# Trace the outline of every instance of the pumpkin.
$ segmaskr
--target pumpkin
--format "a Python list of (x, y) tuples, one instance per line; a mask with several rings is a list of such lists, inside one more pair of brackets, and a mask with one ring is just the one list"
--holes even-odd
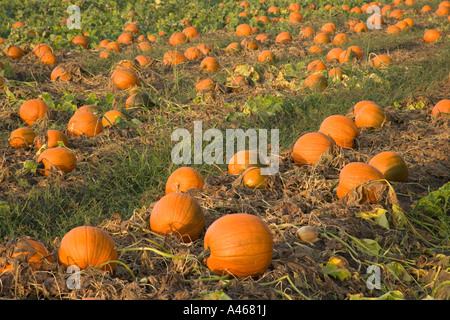
[(186, 40), (188, 39), (184, 33), (180, 32), (175, 32), (177, 33), (174, 33), (170, 36), (169, 41), (170, 45), (175, 46), (182, 44), (188, 41)]
[(332, 151), (335, 147), (335, 143), (332, 138), (320, 132), (312, 132), (302, 135), (295, 143), (292, 152), (292, 156), (294, 163), (298, 166), (314, 165), (320, 158), (324, 152), (328, 150)]
[(226, 53), (232, 54), (230, 53), (235, 53), (241, 50), (242, 48), (240, 44), (241, 43), (235, 42), (228, 44), (227, 47), (225, 49)]
[(78, 136), (83, 134), (89, 137), (93, 137), (99, 134), (103, 131), (103, 127), (101, 119), (93, 113), (89, 112), (80, 112), (74, 114), (69, 121), (68, 126), (68, 131), (71, 136)]
[(36, 136), (36, 135), (35, 131), (31, 128), (27, 127), (22, 127), (24, 128), (19, 128), (12, 131), (10, 135), (9, 142), (12, 147), (16, 148), (20, 148), (27, 147), (32, 145)]
[(251, 150), (242, 150), (233, 155), (228, 162), (228, 172), (232, 175), (236, 175), (244, 172), (247, 168), (255, 166), (258, 167), (263, 167), (267, 165), (266, 161), (257, 151)]
[(359, 111), (355, 117), (355, 123), (358, 128), (366, 127), (369, 128), (378, 129), (382, 126), (386, 119), (386, 115), (383, 109), (379, 106), (375, 104), (368, 104)]
[(146, 108), (150, 107), (152, 104), (151, 100), (148, 94), (144, 92), (139, 92), (131, 95), (126, 99), (125, 104), (126, 109), (141, 108), (141, 107)]
[(403, 11), (399, 9), (394, 9), (389, 15), (390, 18), (396, 18), (394, 19), (400, 20), (403, 16)]
[(241, 41), (241, 46), (250, 50), (258, 50), (259, 48), (259, 42), (252, 38), (246, 38)]
[(357, 23), (353, 29), (353, 31), (358, 33), (362, 32), (366, 32), (368, 31), (368, 27), (367, 27), (366, 23), (360, 22), (361, 23)]
[(105, 113), (102, 118), (102, 124), (103, 128), (115, 125), (119, 120), (119, 118), (125, 119), (125, 115), (119, 111), (115, 110), (110, 110), (106, 112)]
[(179, 51), (170, 50), (166, 52), (163, 57), (163, 64), (168, 66), (182, 64), (180, 63), (184, 63), (188, 60), (187, 59), (183, 53)]
[(85, 49), (87, 49), (88, 45), (88, 42), (86, 38), (82, 35), (77, 35), (79, 36), (75, 36), (72, 40), (72, 44), (83, 47)]
[(213, 57), (205, 57), (201, 62), (200, 67), (206, 72), (215, 72), (219, 70), (220, 69), (220, 65), (217, 59)]
[[(351, 162), (343, 167), (339, 175), (339, 183), (336, 190), (337, 195), (339, 199), (343, 198), (345, 196), (355, 188), (358, 187), (371, 180), (381, 180), (385, 178), (381, 172), (377, 169), (368, 164), (363, 163), (359, 162)], [(369, 187), (362, 187), (362, 197), (361, 202), (367, 202), (376, 203), (380, 199), (377, 199), (375, 193), (373, 189)]]
[(197, 240), (203, 231), (205, 222), (204, 218), (204, 214), (202, 209), (195, 198), (185, 193), (172, 192), (166, 195), (156, 202), (151, 212), (150, 219), (150, 229), (155, 232), (166, 235), (175, 235), (183, 242), (188, 242)]
[(292, 42), (292, 35), (288, 32), (285, 32), (287, 31), (279, 33), (276, 37), (275, 42), (280, 43), (287, 43)]
[(424, 35), (423, 39), (424, 39), (425, 42), (434, 42), (441, 38), (441, 33), (439, 31), (435, 30), (428, 30)]
[(32, 52), (39, 58), (40, 58), (42, 54), (49, 52), (53, 53), (53, 49), (48, 45), (43, 43), (40, 43), (33, 48)]
[(261, 51), (257, 58), (259, 62), (264, 63), (271, 63), (275, 61), (275, 56), (272, 51), (268, 50), (265, 50)]
[(195, 27), (191, 26), (187, 27), (181, 32), (189, 39), (193, 39), (197, 37), (198, 37), (199, 33), (197, 29)]
[(409, 24), (405, 21), (403, 20), (398, 22), (394, 25), (401, 29), (401, 31), (404, 31), (408, 29), (409, 28)]
[(337, 68), (332, 68), (328, 73), (328, 77), (332, 79), (343, 79), (344, 74), (343, 69), (335, 67)]
[[(7, 248), (12, 248), (11, 258), (21, 261), (27, 262), (33, 270), (40, 270), (43, 264), (45, 259), (49, 264), (54, 262), (53, 258), (50, 253), (47, 249), (42, 242), (33, 239), (29, 237), (21, 237), (19, 238), (15, 238), (9, 241), (6, 245)], [(12, 270), (15, 268), (11, 265), (10, 269)]]
[(325, 64), (320, 60), (315, 60), (311, 62), (310, 62), (307, 67), (307, 71), (312, 72), (318, 72), (327, 69)]
[(266, 223), (258, 217), (254, 215), (242, 213), (236, 213), (234, 214), (228, 214), (217, 219), (208, 228), (204, 237), (204, 248), (210, 250), (210, 255), (207, 259), (207, 267), (213, 272), (219, 275), (229, 274), (238, 278), (253, 277), (257, 277), (263, 274), (271, 264), (273, 252), (273, 237), (271, 232)]
[(291, 3), (288, 8), (288, 11), (291, 12), (296, 12), (301, 10), (301, 6), (297, 3)]
[(106, 46), (106, 50), (118, 52), (122, 51), (121, 50), (120, 45), (116, 42), (114, 41), (109, 42)]
[(358, 138), (359, 134), (358, 128), (352, 120), (344, 116), (340, 115), (331, 115), (323, 120), (318, 131), (324, 134), (328, 135), (335, 141), (336, 145), (345, 148), (352, 148), (354, 145), (354, 140)]
[(24, 54), (24, 51), (20, 47), (15, 45), (11, 45), (8, 49), (6, 53), (6, 55), (15, 60), (18, 59), (22, 58)]
[(38, 139), (36, 139), (36, 143), (39, 150), (44, 144), (49, 148), (59, 147), (61, 142), (62, 143), (67, 147), (69, 146), (69, 142), (67, 136), (62, 132), (58, 130), (47, 130), (44, 137), (38, 137)]
[(59, 262), (66, 268), (72, 265), (76, 265), (81, 269), (85, 269), (89, 267), (94, 267), (112, 274), (115, 268), (118, 257), (117, 250), (113, 239), (105, 230), (92, 226), (80, 226), (72, 229), (64, 235), (61, 241), (58, 253)]
[(123, 89), (129, 89), (137, 85), (140, 85), (140, 81), (137, 75), (133, 70), (126, 68), (117, 68), (113, 73), (111, 77), (115, 86), (118, 88)]
[(437, 16), (448, 16), (450, 13), (450, 6), (443, 5), (439, 5), (439, 6), (435, 13), (436, 13)]
[(354, 115), (357, 115), (360, 110), (365, 106), (371, 104), (373, 104), (379, 106), (378, 104), (372, 101), (367, 100), (363, 100), (358, 102), (353, 106), (352, 111)]
[(50, 76), (51, 81), (55, 81), (57, 80), (64, 81), (68, 81), (71, 79), (71, 75), (70, 72), (66, 71), (63, 66), (56, 66), (52, 71), (51, 75)]
[(152, 63), (153, 63), (153, 59), (151, 57), (142, 55), (138, 55), (137, 57), (136, 55), (135, 61), (142, 67), (143, 67)]
[(317, 43), (330, 43), (331, 41), (329, 34), (325, 32), (320, 32), (322, 33), (318, 33), (314, 38), (314, 42)]
[(39, 99), (31, 99), (24, 102), (21, 106), (19, 110), (19, 116), (26, 124), (30, 126), (46, 118), (50, 118), (50, 110), (47, 104), (43, 100)]
[(302, 28), (300, 32), (300, 37), (304, 39), (308, 38), (315, 35), (315, 30), (311, 27), (304, 27), (306, 28)]
[(325, 90), (328, 86), (328, 81), (325, 76), (319, 73), (316, 73), (309, 76), (305, 79), (305, 85), (312, 90), (319, 91)]
[(42, 54), (40, 58), (40, 62), (43, 64), (52, 66), (58, 63), (57, 59), (53, 53), (51, 52), (47, 52), (43, 54)]
[(434, 116), (439, 116), (440, 114), (441, 113), (446, 114), (450, 113), (450, 100), (448, 99), (443, 99), (436, 103), (433, 108), (431, 114)]
[(241, 24), (237, 26), (235, 30), (236, 36), (250, 36), (252, 33), (252, 28), (247, 24)]
[(321, 54), (323, 51), (323, 49), (318, 46), (312, 46), (307, 50), (312, 54)]
[(148, 41), (143, 41), (138, 44), (138, 45), (142, 52), (150, 52), (152, 49), (151, 43)]
[(193, 188), (200, 190), (202, 190), (204, 185), (204, 180), (200, 173), (196, 170), (190, 167), (180, 167), (173, 172), (169, 177), (166, 183), (165, 188), (165, 193), (168, 194), (174, 192), (185, 192), (190, 189)]
[(380, 68), (389, 66), (391, 63), (391, 59), (389, 56), (385, 55), (376, 55), (372, 60), (373, 65), (377, 68)]
[(426, 13), (427, 12), (432, 11), (432, 10), (431, 6), (427, 5), (423, 6), (420, 12), (422, 13)]
[(209, 78), (206, 78), (196, 83), (195, 88), (196, 92), (199, 92), (210, 91), (214, 89), (216, 85), (216, 83), (213, 79)]
[(107, 45), (112, 41), (108, 39), (104, 39), (100, 41), (98, 47), (101, 48), (106, 48), (107, 46)]
[(335, 33), (335, 28), (336, 28), (334, 24), (332, 23), (327, 23), (323, 25), (320, 30), (322, 30), (320, 31), (326, 33), (330, 34), (330, 35)]
[(301, 23), (303, 19), (303, 15), (299, 12), (297, 11), (293, 11), (295, 12), (291, 12), (288, 17), (289, 23), (293, 25), (296, 25)]
[(197, 49), (198, 49), (203, 53), (201, 54), (207, 55), (210, 51), (211, 53), (212, 49), (211, 45), (203, 43), (199, 45), (198, 44)]
[(390, 26), (386, 29), (387, 34), (398, 34), (402, 31), (398, 26), (394, 25)]
[(201, 51), (196, 47), (190, 47), (186, 49), (184, 53), (185, 57), (189, 60), (195, 60), (201, 58), (203, 55)]
[(243, 172), (242, 177), (243, 184), (247, 187), (253, 189), (264, 189), (267, 187), (268, 181), (268, 176), (266, 175), (261, 174), (261, 168), (259, 167), (249, 167)]
[(380, 153), (376, 155), (370, 160), (368, 164), (377, 169), (383, 174), (386, 180), (390, 181), (394, 181), (401, 182), (407, 179), (409, 172), (408, 168), (404, 160), (398, 153), (391, 151), (386, 151)]
[(339, 48), (334, 48), (329, 51), (326, 56), (327, 60), (334, 60), (339, 61), (339, 57), (340, 55), (344, 50), (338, 47)]
[(125, 26), (124, 31), (125, 32), (131, 32), (133, 34), (137, 35), (139, 33), (139, 29), (137, 25), (134, 23), (129, 23)]
[(261, 43), (265, 43), (266, 41), (269, 37), (267, 34), (259, 34), (255, 37), (255, 41), (256, 40)]
[(99, 115), (103, 112), (102, 111), (101, 107), (100, 107), (96, 105), (85, 105), (75, 109), (77, 110), (73, 113), (75, 114), (83, 112), (89, 112), (94, 114), (98, 116)]
[(55, 147), (44, 150), (39, 156), (37, 160), (38, 163), (41, 162), (44, 164), (45, 169), (39, 170), (40, 174), (45, 176), (49, 175), (50, 171), (56, 170), (60, 171), (64, 173), (69, 173), (76, 169), (77, 164), (77, 160), (74, 152), (64, 147)]
[(134, 38), (132, 34), (130, 33), (124, 32), (117, 38), (117, 42), (123, 44), (130, 44), (134, 42)]
[(348, 36), (344, 33), (339, 33), (334, 37), (332, 43), (337, 47), (341, 47), (347, 44), (349, 40)]

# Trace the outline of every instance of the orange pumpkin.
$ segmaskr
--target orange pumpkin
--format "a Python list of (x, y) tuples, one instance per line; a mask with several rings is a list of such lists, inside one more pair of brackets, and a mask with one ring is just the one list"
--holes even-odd
[(110, 51), (120, 52), (121, 50), (120, 46), (117, 42), (113, 41), (109, 42), (106, 46), (106, 49)]
[(442, 36), (440, 32), (436, 30), (429, 30), (423, 35), (425, 36), (423, 38), (425, 42), (434, 42), (441, 38), (441, 36)]
[(89, 112), (94, 114), (98, 116), (102, 113), (102, 108), (96, 105), (85, 105), (76, 109), (75, 114), (83, 112)]
[(312, 72), (318, 72), (327, 69), (325, 64), (320, 60), (315, 60), (311, 62), (310, 62), (307, 67), (307, 71)]
[[(339, 199), (343, 198), (345, 196), (355, 188), (360, 186), (369, 181), (374, 180), (381, 180), (385, 178), (381, 172), (377, 169), (368, 164), (363, 163), (359, 162), (351, 162), (343, 167), (339, 175), (339, 183), (336, 190), (337, 195)], [(366, 187), (362, 187), (362, 197), (361, 202), (368, 202), (375, 203), (379, 201), (376, 197), (375, 192), (372, 188)]]
[(134, 23), (129, 23), (125, 26), (124, 31), (125, 32), (130, 32), (135, 35), (139, 33), (139, 29), (138, 26)]
[[(30, 267), (34, 270), (38, 270), (42, 267), (45, 259), (49, 264), (54, 262), (53, 258), (50, 253), (47, 249), (42, 242), (33, 239), (29, 237), (21, 237), (19, 238), (15, 238), (11, 240), (6, 244), (7, 248), (12, 248), (11, 258), (26, 262), (28, 263)], [(12, 270), (15, 268), (11, 265), (10, 269)]]
[(254, 215), (242, 213), (228, 214), (217, 219), (210, 225), (205, 234), (204, 241), (204, 248), (210, 250), (210, 255), (207, 260), (207, 267), (213, 272), (220, 275), (229, 274), (238, 278), (253, 277), (257, 277), (263, 274), (271, 264), (273, 251), (273, 237), (271, 232), (265, 222), (258, 217)]
[(368, 104), (359, 111), (355, 117), (355, 123), (358, 128), (364, 128), (362, 127), (377, 129), (381, 128), (386, 119), (386, 115), (384, 111), (380, 106), (373, 104)]
[(390, 181), (394, 181), (401, 182), (406, 180), (409, 174), (408, 168), (404, 160), (398, 153), (391, 151), (386, 151), (380, 153), (376, 155), (370, 160), (368, 164), (377, 169), (383, 174), (386, 180)]
[(372, 101), (364, 100), (358, 102), (353, 106), (352, 111), (354, 115), (357, 115), (360, 110), (365, 106), (369, 104), (373, 104), (378, 105), (378, 104)]
[(272, 51), (268, 50), (265, 50), (261, 51), (257, 58), (259, 62), (264, 63), (271, 63), (275, 61), (275, 56)]
[(50, 110), (47, 104), (43, 100), (39, 99), (32, 99), (27, 101), (22, 104), (19, 110), (19, 116), (26, 124), (30, 126), (46, 118), (50, 118)]
[(199, 49), (202, 53), (203, 55), (207, 55), (208, 53), (212, 51), (212, 47), (208, 44), (203, 43), (199, 45), (198, 44), (197, 49)]
[(337, 68), (336, 66), (336, 68), (332, 68), (328, 73), (328, 77), (332, 79), (343, 79), (344, 73), (344, 72), (341, 68)]
[(117, 38), (117, 42), (123, 44), (130, 44), (134, 42), (134, 38), (132, 34), (127, 32), (124, 32)]
[(135, 86), (136, 86), (140, 85), (140, 81), (137, 75), (133, 70), (126, 68), (117, 68), (113, 73), (111, 77), (115, 86), (118, 88), (123, 89), (129, 89)]
[(320, 124), (319, 132), (330, 136), (335, 142), (339, 146), (343, 148), (352, 148), (354, 145), (354, 140), (358, 138), (359, 134), (358, 128), (352, 120), (344, 116), (340, 115), (331, 115), (322, 121), (321, 126)]
[(228, 170), (231, 175), (235, 175), (239, 174), (243, 172), (248, 168), (253, 166), (260, 167), (266, 166), (266, 162), (264, 158), (257, 151), (251, 150), (243, 150), (236, 153), (228, 162)]
[(64, 81), (68, 81), (71, 79), (71, 75), (70, 72), (66, 71), (63, 66), (56, 66), (52, 71), (51, 75), (50, 76), (51, 81), (55, 81), (57, 80)]
[(259, 42), (252, 38), (246, 38), (241, 41), (241, 46), (250, 50), (258, 50), (259, 48)]
[(337, 47), (341, 47), (347, 44), (349, 40), (348, 36), (344, 33), (338, 33), (333, 39), (333, 44)]
[(250, 167), (244, 171), (242, 179), (245, 186), (252, 189), (264, 189), (267, 187), (268, 181), (268, 176), (261, 173), (261, 168), (259, 167)]
[(163, 57), (163, 64), (166, 65), (171, 66), (181, 64), (186, 62), (188, 60), (187, 59), (183, 53), (179, 51), (170, 50), (166, 52)]
[(6, 53), (6, 55), (15, 60), (22, 58), (24, 54), (24, 52), (21, 47), (15, 45), (11, 45), (8, 49)]
[(72, 44), (80, 46), (84, 48), (85, 49), (87, 49), (88, 45), (88, 42), (86, 38), (82, 35), (77, 35), (79, 36), (75, 36), (72, 40)]
[(33, 48), (32, 52), (39, 58), (41, 57), (41, 55), (47, 52), (53, 52), (53, 50), (49, 45), (42, 43), (40, 43)]
[(389, 66), (392, 62), (390, 57), (386, 55), (376, 55), (372, 60), (373, 65), (377, 68), (381, 68)]
[(287, 43), (292, 42), (292, 35), (288, 32), (285, 32), (287, 31), (279, 33), (276, 37), (275, 42), (280, 43)]
[(11, 146), (15, 148), (19, 148), (28, 147), (32, 145), (36, 136), (36, 135), (35, 131), (31, 128), (27, 127), (22, 127), (24, 128), (19, 128), (12, 131), (10, 135), (9, 142)]
[(57, 59), (53, 53), (51, 52), (47, 52), (43, 54), (42, 54), (40, 58), (40, 62), (43, 64), (52, 66), (58, 63)]
[(334, 60), (339, 61), (339, 58), (341, 54), (344, 50), (340, 48), (333, 48), (328, 52), (326, 57), (328, 61), (329, 60)]
[(64, 147), (55, 147), (44, 150), (39, 156), (37, 160), (38, 163), (41, 162), (44, 164), (45, 169), (39, 170), (40, 174), (45, 176), (49, 175), (50, 171), (56, 170), (60, 171), (64, 173), (70, 173), (76, 168), (77, 164), (77, 160), (74, 152)]
[(300, 37), (304, 39), (308, 38), (315, 35), (315, 30), (311, 27), (304, 27), (306, 28), (302, 28), (300, 32)]
[(176, 32), (178, 33), (174, 33), (170, 36), (169, 41), (170, 45), (175, 46), (182, 44), (188, 41), (186, 40), (188, 39), (185, 34), (181, 32)]
[(293, 147), (292, 156), (294, 163), (298, 166), (314, 165), (319, 159), (326, 150), (333, 150), (335, 147), (335, 143), (333, 139), (326, 135), (320, 132), (311, 132), (303, 135), (297, 140)]
[(74, 114), (69, 121), (68, 126), (68, 131), (71, 136), (78, 136), (83, 134), (89, 137), (93, 137), (99, 134), (103, 131), (103, 127), (101, 119), (93, 113), (89, 112), (80, 112)]
[(143, 41), (138, 44), (138, 45), (142, 52), (150, 52), (152, 49), (151, 43), (148, 41)]
[(152, 210), (150, 217), (150, 229), (155, 232), (166, 235), (176, 235), (181, 241), (186, 242), (194, 241), (198, 239), (203, 231), (205, 222), (204, 218), (204, 214), (202, 209), (195, 198), (185, 193), (179, 193), (173, 192), (166, 195), (156, 202)]
[(135, 61), (142, 67), (150, 64), (154, 61), (153, 60), (151, 57), (142, 55), (138, 55), (137, 57), (136, 55)]
[(387, 34), (398, 34), (402, 31), (399, 26), (394, 25), (389, 26), (386, 30)]
[(193, 39), (197, 37), (198, 37), (199, 33), (197, 29), (195, 27), (191, 26), (187, 27), (181, 32), (189, 39)]
[(69, 146), (69, 142), (67, 136), (62, 132), (58, 130), (47, 130), (44, 137), (38, 137), (38, 139), (36, 139), (36, 143), (39, 150), (44, 144), (49, 148), (52, 148), (57, 147), (62, 143), (67, 147)]
[(115, 110), (110, 110), (106, 112), (105, 113), (102, 118), (102, 124), (103, 128), (111, 126), (116, 125), (119, 120), (119, 118), (125, 119), (125, 115), (119, 111)]
[(330, 43), (331, 41), (329, 34), (324, 32), (322, 32), (318, 34), (314, 37), (314, 42), (317, 43)]
[(89, 226), (80, 226), (72, 229), (67, 233), (64, 236), (61, 241), (58, 253), (59, 262), (66, 268), (72, 265), (76, 265), (81, 269), (85, 269), (89, 267), (94, 267), (112, 274), (117, 263), (115, 262), (118, 258), (117, 250), (113, 238), (104, 230), (97, 227)]
[(448, 99), (443, 99), (436, 103), (433, 108), (431, 114), (434, 116), (439, 116), (442, 112), (442, 114), (446, 114), (450, 113), (450, 100)]
[(200, 67), (206, 72), (215, 72), (219, 70), (220, 69), (220, 65), (217, 59), (213, 57), (205, 57), (201, 62)]
[(235, 32), (237, 36), (250, 36), (252, 33), (252, 28), (247, 24), (241, 24), (237, 26)]
[(214, 89), (216, 85), (216, 83), (213, 79), (209, 78), (206, 78), (196, 83), (195, 88), (197, 93), (198, 92), (210, 91)]
[(312, 90), (317, 91), (321, 91), (325, 90), (328, 86), (328, 81), (325, 76), (319, 73), (316, 73), (309, 76), (305, 79), (305, 85)]
[(185, 192), (190, 189), (193, 188), (200, 190), (202, 190), (204, 185), (204, 180), (200, 173), (196, 170), (190, 167), (180, 167), (173, 172), (169, 177), (166, 183), (165, 189), (165, 193), (168, 194), (174, 192)]
[(184, 53), (185, 57), (189, 60), (195, 60), (201, 58), (203, 55), (201, 51), (196, 47), (190, 47), (186, 49)]

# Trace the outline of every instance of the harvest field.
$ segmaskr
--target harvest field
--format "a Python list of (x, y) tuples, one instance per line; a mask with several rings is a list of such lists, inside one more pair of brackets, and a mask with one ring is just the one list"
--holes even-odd
[[(1, 0), (0, 17), (0, 299), (53, 300), (103, 299), (113, 300), (450, 300), (450, 141), (449, 137), (450, 83), (450, 1), (406, 0), (367, 2), (358, 0), (310, 1), (251, 0), (245, 1), (155, 0), (41, 1)], [(225, 136), (232, 128), (238, 133), (267, 133), (267, 147), (257, 163), (248, 158), (228, 166), (229, 154), (225, 154)], [(179, 141), (172, 137), (175, 132), (189, 135), (190, 163), (174, 161)], [(205, 133), (213, 133), (222, 148), (212, 150)], [(251, 150), (253, 145), (249, 138), (243, 150)], [(199, 124), (202, 135), (196, 140)], [(207, 161), (209, 155), (219, 161)]]

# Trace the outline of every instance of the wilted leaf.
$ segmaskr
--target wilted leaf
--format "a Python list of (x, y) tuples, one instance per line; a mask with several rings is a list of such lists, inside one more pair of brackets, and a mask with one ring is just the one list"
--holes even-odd
[(386, 265), (386, 270), (399, 280), (403, 281), (408, 283), (413, 281), (414, 279), (413, 278), (405, 269), (400, 263), (394, 261)]
[(388, 220), (386, 216), (387, 210), (381, 208), (377, 208), (374, 212), (364, 213), (365, 212), (356, 213), (356, 216), (373, 222), (389, 230), (390, 229)]
[(350, 272), (346, 267), (346, 263), (343, 259), (336, 257), (332, 257), (327, 263), (325, 266), (322, 266), (323, 272), (326, 274), (339, 279), (339, 280), (343, 281), (349, 278), (352, 276)]

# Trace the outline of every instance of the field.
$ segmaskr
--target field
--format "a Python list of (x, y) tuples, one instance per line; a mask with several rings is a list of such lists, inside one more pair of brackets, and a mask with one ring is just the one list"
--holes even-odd
[[(450, 300), (450, 133), (449, 129), (450, 61), (450, 5), (448, 1), (424, 0), (369, 3), (359, 0), (303, 1), (294, 6), (293, 1), (269, 0), (230, 1), (170, 0), (29, 1), (9, 0), (0, 5), (0, 299), (17, 300), (367, 300)], [(203, 133), (214, 132), (226, 137), (227, 130), (278, 133), (278, 137), (268, 141), (269, 168), (277, 167), (275, 174), (257, 176), (259, 189), (249, 186), (247, 174), (267, 168), (259, 166), (232, 174), (226, 161), (231, 155), (216, 151), (214, 164), (204, 160), (209, 141), (204, 136), (199, 145), (194, 141), (198, 123)], [(185, 237), (172, 221), (169, 234), (161, 232), (149, 223), (157, 202), (166, 197), (166, 183), (174, 171), (182, 166), (196, 169), (203, 181), (202, 187), (174, 192), (172, 196), (185, 197), (200, 206), (200, 235)], [(270, 235), (269, 263), (256, 271), (230, 272), (244, 257), (262, 254), (249, 223), (233, 223), (223, 232), (233, 232), (242, 255), (226, 259), (228, 273), (211, 268), (212, 245), (208, 250), (206, 233), (215, 221), (240, 212), (256, 218)], [(74, 227), (89, 226), (110, 238), (117, 254), (69, 273), (61, 255), (62, 240)], [(308, 133), (317, 133), (330, 144), (307, 166), (296, 160), (297, 141)], [(370, 162), (373, 157), (385, 151), (395, 152), (405, 166), (402, 179), (394, 179)], [(175, 132), (188, 133), (193, 142), (185, 150), (193, 151), (189, 163), (174, 162)], [(350, 127), (357, 129), (345, 144), (324, 129), (324, 120), (338, 115), (352, 124), (343, 129), (330, 128), (339, 136)], [(44, 155), (56, 148), (70, 164), (51, 163)], [(47, 130), (59, 130), (67, 139), (50, 146)], [(90, 111), (79, 113), (92, 120), (74, 125), (75, 111), (84, 106), (92, 106)], [(368, 113), (368, 106), (356, 111), (355, 104), (366, 100), (378, 114)], [(107, 250), (94, 240), (88, 255)], [(343, 169), (356, 162), (365, 168), (346, 173)], [(439, 37), (426, 42), (423, 35), (434, 29)], [(308, 240), (299, 235), (299, 230), (313, 230), (313, 237)], [(45, 246), (44, 254), (29, 243), (31, 238)], [(119, 118), (106, 118), (106, 111), (120, 111)], [(189, 209), (173, 205), (165, 214)], [(26, 134), (16, 138), (11, 134), (21, 127)], [(209, 70), (206, 57), (219, 65)], [(204, 161), (194, 161), (199, 149)], [(167, 53), (179, 51), (178, 61)], [(322, 145), (314, 141), (307, 152)], [(38, 115), (36, 104), (47, 108)], [(382, 20), (369, 20), (378, 12)], [(260, 59), (260, 54), (267, 51), (267, 60)], [(375, 173), (367, 179), (364, 169)], [(345, 180), (352, 186), (344, 193)], [(435, 105), (448, 103), (437, 112)], [(29, 111), (23, 106), (33, 100)], [(236, 32), (245, 24), (243, 35)], [(318, 33), (329, 40), (320, 41)], [(243, 147), (250, 149), (251, 140)]]

